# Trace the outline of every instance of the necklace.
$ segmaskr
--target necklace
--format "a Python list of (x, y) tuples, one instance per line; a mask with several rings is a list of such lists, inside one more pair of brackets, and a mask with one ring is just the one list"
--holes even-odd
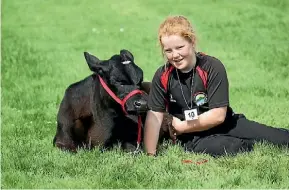
[(188, 108), (188, 109), (192, 109), (193, 106), (192, 101), (192, 94), (193, 86), (195, 71), (194, 67), (192, 71), (193, 72), (191, 82), (190, 94), (191, 92), (190, 96), (190, 100), (191, 106), (189, 106), (187, 101), (186, 100), (185, 96), (184, 95), (183, 89), (181, 84), (177, 68), (176, 70), (177, 76), (179, 85), (180, 85), (182, 95), (185, 102)]

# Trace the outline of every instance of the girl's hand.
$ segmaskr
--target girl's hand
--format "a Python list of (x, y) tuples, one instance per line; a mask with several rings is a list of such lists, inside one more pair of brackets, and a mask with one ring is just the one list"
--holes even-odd
[(185, 121), (182, 121), (176, 117), (173, 117), (172, 124), (174, 132), (175, 137), (176, 135), (180, 135), (180, 134), (184, 133)]

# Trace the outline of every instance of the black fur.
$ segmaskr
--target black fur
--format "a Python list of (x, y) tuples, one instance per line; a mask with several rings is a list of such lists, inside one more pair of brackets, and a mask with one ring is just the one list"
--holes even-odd
[[(137, 115), (141, 115), (144, 123), (147, 109), (147, 101), (150, 83), (142, 83), (143, 79), (143, 72), (134, 62), (133, 54), (126, 50), (121, 50), (119, 55), (114, 55), (108, 60), (101, 60), (85, 51), (84, 55), (90, 70), (95, 72), (86, 78), (69, 86), (66, 90), (62, 101), (60, 105), (57, 117), (57, 130), (53, 142), (55, 146), (61, 149), (76, 152), (78, 148), (86, 148), (90, 149), (96, 146), (101, 146), (105, 148), (109, 148), (119, 142), (123, 148), (129, 151), (135, 149), (137, 138)], [(125, 115), (120, 105), (113, 99), (109, 95), (101, 85), (98, 76), (101, 76), (106, 83), (117, 96), (122, 99), (130, 92), (137, 89), (144, 89), (147, 93), (134, 95), (133, 97), (129, 98), (125, 105), (126, 110), (131, 115)], [(167, 133), (170, 123), (167, 123), (163, 131)], [(123, 64), (122, 61), (131, 61), (127, 64)], [(143, 88), (142, 84), (145, 84)]]

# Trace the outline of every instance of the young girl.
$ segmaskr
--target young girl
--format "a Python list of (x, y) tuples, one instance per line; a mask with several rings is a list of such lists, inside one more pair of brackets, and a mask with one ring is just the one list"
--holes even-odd
[(241, 151), (248, 151), (252, 149), (254, 142), (267, 141), (277, 145), (289, 145), (289, 132), (285, 129), (280, 129), (268, 126), (249, 120), (242, 114), (235, 114), (229, 104), (229, 86), (226, 71), (221, 61), (214, 57), (200, 53), (195, 51), (196, 37), (192, 27), (188, 19), (182, 16), (173, 16), (166, 19), (160, 26), (158, 35), (163, 54), (167, 61), (167, 63), (159, 68), (154, 75), (149, 96), (149, 109), (145, 125), (144, 140), (146, 151), (149, 155), (155, 155), (158, 139), (160, 127), (163, 119), (163, 114), (167, 111), (174, 116), (172, 124), (174, 128), (176, 137), (184, 146), (186, 151), (207, 153), (213, 156), (218, 156), (226, 154), (235, 154)]

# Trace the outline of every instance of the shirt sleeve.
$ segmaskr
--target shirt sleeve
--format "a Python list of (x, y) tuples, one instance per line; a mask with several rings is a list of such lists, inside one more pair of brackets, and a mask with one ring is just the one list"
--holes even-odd
[(162, 72), (164, 68), (162, 67), (156, 71), (156, 72), (153, 78), (151, 87), (148, 100), (148, 106), (150, 110), (158, 112), (165, 112), (166, 110), (166, 96), (167, 96), (164, 88), (161, 83), (161, 78)]
[(208, 101), (209, 109), (210, 109), (229, 106), (229, 84), (225, 67), (224, 66), (219, 60), (215, 58), (211, 58), (212, 63), (208, 74), (208, 86), (207, 90), (208, 96)]

